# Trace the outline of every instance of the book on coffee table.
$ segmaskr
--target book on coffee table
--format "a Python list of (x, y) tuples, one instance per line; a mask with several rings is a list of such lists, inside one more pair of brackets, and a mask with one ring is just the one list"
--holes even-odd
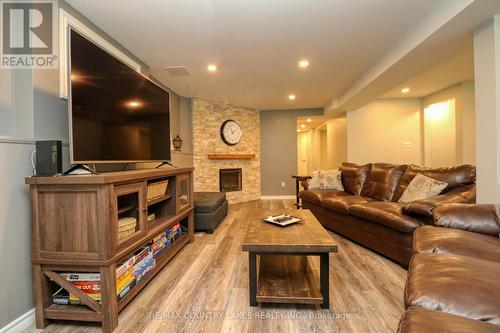
[(266, 222), (271, 223), (282, 226), (287, 226), (302, 221), (302, 218), (295, 217), (287, 214), (279, 214), (281, 215), (269, 216), (265, 217), (263, 220)]

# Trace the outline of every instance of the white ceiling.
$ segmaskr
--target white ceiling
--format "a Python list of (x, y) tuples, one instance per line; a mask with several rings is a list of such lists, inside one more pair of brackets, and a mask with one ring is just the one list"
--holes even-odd
[[(104, 1), (66, 0), (70, 4), (149, 66), (151, 74), (179, 94), (261, 109), (283, 109), (325, 107), (326, 116), (335, 116), (339, 112), (358, 107), (391, 90), (385, 97), (394, 95), (402, 84), (412, 84), (416, 95), (443, 88), (451, 81), (471, 77), (470, 58), (460, 58), (463, 53), (470, 52), (474, 27), (493, 15), (500, 13), (500, 0), (221, 0), (108, 0)], [(192, 75), (186, 76), (173, 76), (165, 70), (165, 66), (185, 66)], [(308, 70), (298, 70), (297, 62), (305, 57), (311, 62)], [(216, 74), (209, 74), (205, 67), (210, 63), (216, 63), (219, 69)], [(298, 97), (293, 101), (288, 100), (287, 95), (294, 93)]]
[[(397, 86), (382, 96), (382, 98), (408, 98), (423, 97), (450, 86), (456, 83), (474, 79), (474, 59), (473, 50), (470, 49), (465, 52), (444, 61), (422, 72), (404, 83)], [(400, 91), (404, 88), (409, 88), (410, 92), (405, 94)]]
[[(343, 94), (356, 80), (382, 57), (390, 47), (404, 38), (418, 22), (429, 15), (436, 5), (450, 0), (260, 0), (245, 1), (231, 0), (186, 0), (172, 1), (150, 0), (146, 1), (122, 0), (91, 1), (86, 0), (66, 0), (70, 4), (125, 47), (150, 66), (151, 74), (178, 93), (185, 96), (193, 96), (261, 109), (307, 108), (324, 106), (334, 97)], [(164, 66), (186, 66), (191, 75), (186, 77), (172, 76), (164, 70)], [(308, 70), (298, 70), (297, 61), (305, 57), (311, 62)], [(206, 70), (207, 63), (218, 64), (219, 71), (211, 76)], [(286, 98), (290, 92), (298, 96), (294, 102)], [(197, 89), (192, 91), (186, 86), (193, 86)]]
[[(473, 29), (491, 17), (500, 13), (500, 0), (438, 0), (434, 9), (428, 16), (423, 18), (406, 37), (390, 48), (379, 61), (357, 79), (343, 95), (334, 96), (325, 108), (325, 114), (329, 117), (342, 116), (346, 110), (355, 109), (381, 96), (387, 92), (426, 71), (437, 64), (447, 61), (473, 48)], [(434, 82), (426, 82), (431, 86)]]

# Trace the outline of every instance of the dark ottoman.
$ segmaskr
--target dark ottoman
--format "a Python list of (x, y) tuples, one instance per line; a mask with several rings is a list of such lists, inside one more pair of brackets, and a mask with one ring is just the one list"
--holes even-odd
[(195, 192), (194, 195), (195, 228), (196, 231), (205, 231), (208, 233), (213, 233), (215, 229), (220, 222), (227, 214), (228, 208), (228, 204), (225, 193), (215, 192)]

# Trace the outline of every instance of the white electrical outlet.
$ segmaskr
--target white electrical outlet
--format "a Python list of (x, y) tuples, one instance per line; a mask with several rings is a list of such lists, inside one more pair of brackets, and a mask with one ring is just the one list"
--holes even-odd
[(285, 183), (283, 180), (281, 183), (281, 188), (285, 188)]
[(413, 146), (411, 141), (404, 141), (402, 145), (402, 147), (407, 149), (411, 149)]

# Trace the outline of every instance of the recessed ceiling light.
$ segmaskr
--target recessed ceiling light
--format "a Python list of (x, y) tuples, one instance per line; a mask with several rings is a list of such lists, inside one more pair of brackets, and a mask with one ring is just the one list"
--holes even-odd
[(297, 129), (297, 132), (300, 133), (302, 131), (299, 129)]
[(305, 128), (307, 126), (303, 124), (302, 123), (301, 128)]
[(409, 93), (410, 91), (410, 89), (408, 88), (404, 88), (400, 91), (403, 93)]
[(310, 118), (309, 118), (305, 121), (310, 122), (313, 120)]
[(140, 101), (135, 100), (131, 100), (126, 103), (127, 106), (133, 108), (137, 108), (143, 105), (142, 104)]
[(300, 60), (299, 63), (299, 67), (302, 68), (307, 68), (309, 65), (309, 61), (304, 59), (305, 60)]
[(296, 98), (297, 97), (293, 94), (291, 94), (288, 96), (289, 100), (295, 100)]
[(207, 67), (207, 69), (209, 72), (213, 72), (212, 73), (217, 71), (217, 66), (214, 64), (209, 64)]

